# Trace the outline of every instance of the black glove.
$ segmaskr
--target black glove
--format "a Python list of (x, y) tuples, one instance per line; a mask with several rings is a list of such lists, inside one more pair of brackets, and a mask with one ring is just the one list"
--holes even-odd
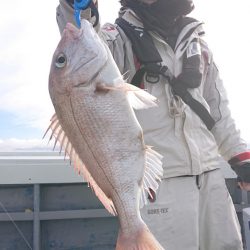
[(74, 5), (74, 0), (66, 0), (69, 5), (72, 6)]
[(240, 165), (234, 164), (236, 165), (231, 164), (232, 169), (234, 170), (238, 177), (238, 181), (241, 182), (243, 182), (250, 183), (250, 163), (248, 162), (244, 163), (243, 163)]

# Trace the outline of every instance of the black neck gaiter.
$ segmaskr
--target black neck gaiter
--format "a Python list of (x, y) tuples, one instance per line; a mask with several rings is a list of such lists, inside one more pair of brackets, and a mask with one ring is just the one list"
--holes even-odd
[(163, 39), (168, 40), (168, 39), (174, 28), (176, 23), (180, 17), (186, 15), (192, 11), (194, 7), (192, 0), (157, 0), (156, 2), (149, 5), (138, 1), (139, 0), (128, 0), (126, 6), (133, 10), (143, 23), (145, 29), (149, 31), (153, 31), (158, 33)]

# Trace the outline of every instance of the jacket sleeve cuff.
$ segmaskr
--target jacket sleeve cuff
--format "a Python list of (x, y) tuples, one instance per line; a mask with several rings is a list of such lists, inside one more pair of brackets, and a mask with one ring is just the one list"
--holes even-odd
[(238, 154), (233, 157), (228, 161), (231, 166), (234, 165), (239, 165), (243, 163), (248, 162), (250, 163), (250, 151), (246, 151), (248, 152), (245, 152)]

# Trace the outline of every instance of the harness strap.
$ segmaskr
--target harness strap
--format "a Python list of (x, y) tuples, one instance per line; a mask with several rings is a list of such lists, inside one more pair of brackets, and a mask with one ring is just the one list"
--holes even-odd
[(119, 17), (120, 18), (116, 19), (116, 23), (121, 28), (131, 41), (133, 50), (137, 57), (137, 58), (141, 64), (154, 63), (162, 62), (162, 59), (159, 53), (156, 49), (152, 38), (148, 32), (143, 28), (139, 27), (137, 27), (129, 23), (125, 20), (123, 18)]
[[(120, 17), (115, 21), (119, 25), (130, 40), (132, 44), (132, 49), (141, 65), (133, 77), (131, 83), (132, 84), (138, 87), (140, 87), (142, 80), (143, 82), (144, 75), (154, 77), (159, 80), (160, 75), (167, 79), (167, 81), (171, 86), (175, 94), (181, 98), (200, 118), (204, 123), (209, 130), (211, 130), (215, 124), (215, 122), (208, 111), (201, 103), (194, 99), (188, 90), (188, 86), (181, 81), (177, 78), (171, 79), (169, 75), (167, 74), (168, 70), (168, 66), (161, 66), (162, 59), (158, 51), (155, 46), (151, 36), (143, 28), (139, 28), (129, 23), (125, 20)], [(159, 81), (149, 81), (153, 84)]]
[(200, 102), (193, 98), (189, 91), (178, 81), (178, 77), (177, 79), (173, 79), (170, 83), (175, 94), (179, 96), (200, 118), (204, 123), (208, 129), (209, 130), (210, 130), (214, 127), (215, 123), (214, 119), (213, 119), (208, 111)]
[(141, 66), (137, 71), (133, 77), (131, 81), (131, 84), (136, 85), (134, 86), (140, 87), (140, 85), (143, 80), (145, 73), (147, 73), (147, 77), (155, 78), (155, 80), (154, 81), (150, 80), (152, 81), (148, 81), (153, 84), (157, 83), (159, 80), (159, 75), (163, 75), (170, 83), (170, 76), (167, 75), (168, 68), (165, 66), (160, 65), (153, 63), (148, 63), (148, 64)]

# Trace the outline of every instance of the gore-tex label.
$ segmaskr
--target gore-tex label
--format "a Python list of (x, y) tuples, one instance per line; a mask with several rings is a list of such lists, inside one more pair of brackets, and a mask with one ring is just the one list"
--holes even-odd
[(156, 214), (164, 214), (168, 213), (168, 208), (151, 208), (153, 209), (149, 209), (147, 210), (147, 214), (151, 215)]

